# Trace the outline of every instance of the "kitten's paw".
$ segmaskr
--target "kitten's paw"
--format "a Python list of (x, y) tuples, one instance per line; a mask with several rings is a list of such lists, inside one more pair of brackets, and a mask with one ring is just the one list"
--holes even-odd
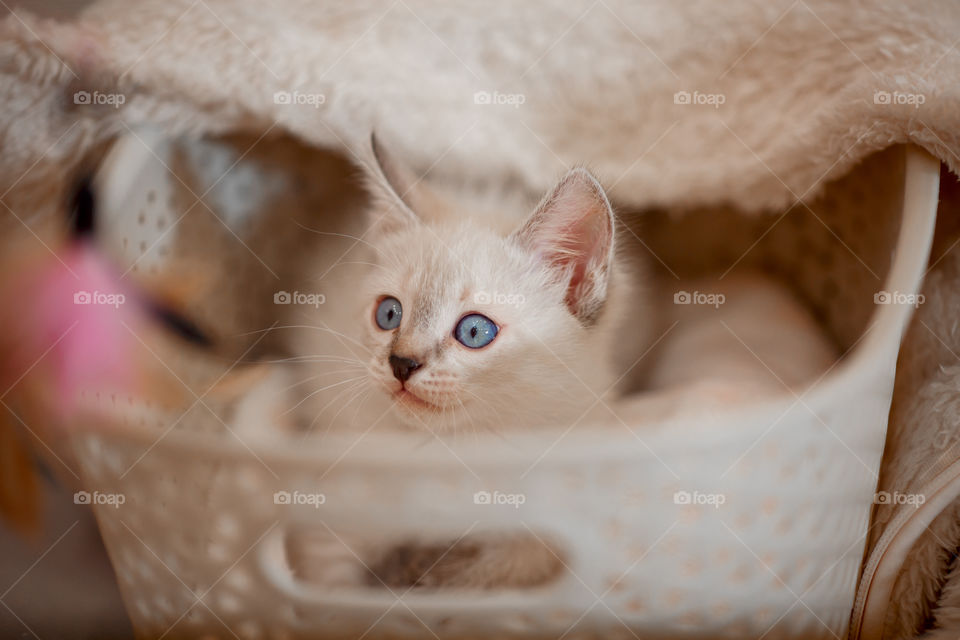
[(291, 571), (297, 580), (311, 586), (338, 588), (364, 586), (369, 572), (358, 555), (359, 551), (348, 547), (344, 542), (324, 532), (301, 530), (289, 533), (285, 541), (287, 561)]

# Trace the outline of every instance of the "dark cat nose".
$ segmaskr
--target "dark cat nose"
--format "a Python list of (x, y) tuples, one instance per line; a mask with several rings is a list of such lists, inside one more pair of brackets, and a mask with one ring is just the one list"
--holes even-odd
[(422, 364), (413, 359), (406, 357), (402, 357), (394, 355), (390, 355), (389, 360), (394, 376), (403, 383), (413, 374), (413, 372), (420, 368)]

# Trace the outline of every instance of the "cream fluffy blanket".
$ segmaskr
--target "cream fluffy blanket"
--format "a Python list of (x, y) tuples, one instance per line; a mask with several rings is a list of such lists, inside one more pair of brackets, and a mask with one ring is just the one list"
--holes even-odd
[[(625, 1), (448, 3), (411, 0), (342, 3), (181, 0), (136, 3), (101, 0), (68, 25), (42, 21), (22, 12), (0, 23), (0, 142), (0, 189), (11, 230), (44, 236), (42, 196), (52, 204), (76, 163), (110, 137), (140, 126), (159, 126), (171, 132), (288, 132), (310, 143), (352, 151), (364, 144), (371, 128), (418, 169), (445, 178), (516, 182), (542, 193), (566, 164), (589, 163), (621, 202), (639, 206), (683, 207), (729, 202), (747, 210), (775, 209), (813, 198), (825, 182), (844, 174), (859, 160), (892, 144), (909, 141), (925, 147), (956, 173), (960, 146), (960, 7), (953, 1), (840, 3), (812, 0), (634, 3)], [(950, 556), (941, 552), (960, 538), (953, 520), (920, 572), (924, 598), (904, 599), (904, 620), (917, 621), (938, 596)], [(926, 450), (915, 449), (910, 457), (889, 450), (885, 480), (893, 487), (929, 462)], [(910, 392), (926, 407), (955, 400), (956, 385), (947, 381), (934, 393)], [(926, 419), (911, 424), (914, 431), (944, 428)], [(925, 407), (911, 415), (946, 415)]]

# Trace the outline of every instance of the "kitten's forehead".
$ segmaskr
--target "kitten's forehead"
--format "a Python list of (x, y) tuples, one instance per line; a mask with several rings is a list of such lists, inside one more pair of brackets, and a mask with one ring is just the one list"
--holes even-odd
[(404, 310), (405, 324), (409, 327), (427, 328), (437, 323), (450, 323), (452, 316), (468, 310), (477, 292), (489, 288), (517, 286), (517, 267), (502, 237), (488, 230), (467, 224), (451, 228), (437, 227), (399, 234), (392, 238), (385, 262), (389, 269), (384, 275), (391, 282), (381, 294), (400, 295)]
[(473, 288), (473, 270), (450, 249), (444, 247), (426, 253), (412, 266), (413, 272), (408, 289), (413, 295), (410, 321), (416, 326), (424, 328), (441, 319), (450, 310), (460, 305), (465, 291)]

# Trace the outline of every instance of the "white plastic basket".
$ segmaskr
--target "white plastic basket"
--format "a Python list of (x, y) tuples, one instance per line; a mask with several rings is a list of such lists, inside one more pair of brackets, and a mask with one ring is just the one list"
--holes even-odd
[[(213, 417), (196, 410), (170, 430), (179, 414), (156, 414), (144, 425), (142, 410), (107, 416), (123, 428), (85, 432), (74, 441), (87, 490), (124, 494), (124, 505), (94, 507), (133, 624), (140, 637), (443, 637), (659, 637), (678, 633), (716, 637), (843, 637), (848, 627), (883, 446), (898, 347), (911, 306), (874, 304), (875, 292), (917, 292), (927, 260), (937, 201), (938, 162), (915, 148), (893, 148), (866, 161), (809, 207), (797, 206), (780, 221), (770, 216), (747, 218), (728, 212), (691, 212), (680, 221), (650, 219), (650, 243), (663, 259), (693, 272), (715, 270), (738, 256), (788, 276), (848, 356), (799, 399), (790, 394), (741, 411), (687, 424), (638, 425), (632, 430), (575, 429), (566, 435), (543, 433), (449, 441), (373, 433), (357, 440), (324, 439), (321, 443), (244, 442), (220, 429)], [(531, 531), (560, 543), (569, 567), (557, 582), (538, 589), (463, 594), (389, 591), (382, 587), (328, 592), (297, 582), (284, 560), (283, 535), (294, 524), (331, 532), (348, 544), (360, 535), (399, 542), (413, 534), (451, 541), (468, 531)], [(103, 192), (108, 239), (119, 261), (160, 268), (178, 252), (159, 249), (192, 241), (189, 233), (165, 235), (159, 220), (176, 221), (184, 183), (202, 186), (218, 177), (209, 158), (192, 165), (175, 158), (244, 151), (235, 141), (166, 141), (144, 137), (122, 140), (106, 162)], [(271, 172), (316, 170), (290, 140), (279, 140), (243, 159), (244, 180), (256, 193), (236, 201), (270, 210)], [(242, 329), (242, 295), (197, 312), (217, 318), (233, 330)], [(721, 219), (726, 236), (710, 250), (690, 250), (700, 221), (709, 215), (713, 237)], [(524, 495), (523, 506), (476, 504), (477, 491)], [(257, 234), (238, 232), (247, 247), (201, 240), (234, 256), (259, 251)], [(324, 494), (323, 505), (275, 503), (274, 492)], [(722, 508), (684, 503), (678, 492), (724, 495)], [(229, 208), (229, 196), (207, 204)]]

